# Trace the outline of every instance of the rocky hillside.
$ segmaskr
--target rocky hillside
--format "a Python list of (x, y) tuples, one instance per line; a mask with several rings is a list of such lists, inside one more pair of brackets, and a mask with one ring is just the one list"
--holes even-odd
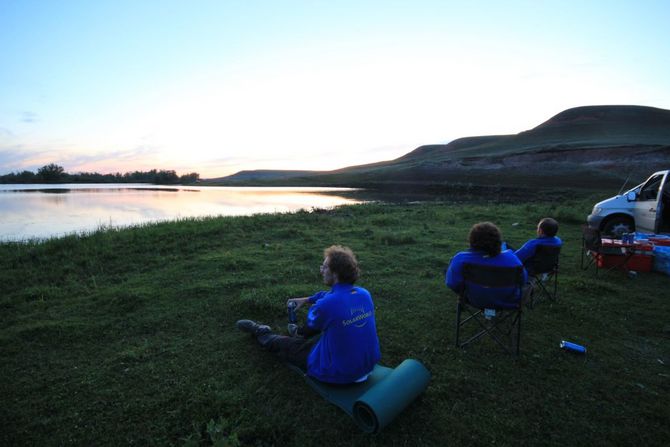
[[(422, 146), (397, 159), (325, 172), (302, 172), (293, 174), (288, 171), (276, 171), (269, 177), (266, 171), (245, 171), (243, 177), (246, 182), (262, 181), (272, 177), (285, 184), (364, 185), (402, 183), (429, 184), (462, 183), (537, 186), (608, 187), (618, 185), (629, 175), (632, 181), (642, 180), (655, 170), (670, 169), (670, 110), (639, 106), (586, 106), (565, 110), (534, 128), (514, 135), (481, 136), (461, 138), (444, 145), (432, 145)], [(223, 179), (232, 184), (239, 182), (240, 174)]]

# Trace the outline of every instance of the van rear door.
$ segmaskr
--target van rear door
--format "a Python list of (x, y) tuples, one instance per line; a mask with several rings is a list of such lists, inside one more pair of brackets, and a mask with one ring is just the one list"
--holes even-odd
[(660, 172), (652, 175), (643, 185), (637, 197), (633, 211), (635, 220), (636, 230), (641, 232), (650, 233), (655, 233), (657, 226), (657, 220), (659, 208), (660, 194), (660, 189), (667, 175), (667, 172)]

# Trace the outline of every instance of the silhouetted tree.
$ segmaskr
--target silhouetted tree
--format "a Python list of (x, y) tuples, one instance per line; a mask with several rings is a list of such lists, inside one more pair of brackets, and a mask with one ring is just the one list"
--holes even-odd
[(179, 178), (174, 170), (160, 170), (155, 174), (155, 178), (154, 183), (159, 184), (175, 184), (179, 183)]
[(180, 176), (180, 183), (184, 184), (197, 182), (200, 178), (198, 173), (194, 172)]
[(30, 171), (25, 170), (21, 172), (12, 173), (4, 175), (5, 176), (0, 176), (0, 183), (14, 184), (29, 183), (34, 183), (37, 181), (34, 173)]
[(56, 183), (63, 179), (64, 175), (64, 168), (58, 165), (52, 163), (42, 167), (38, 170), (37, 175), (43, 182), (48, 183)]
[(195, 172), (178, 176), (174, 170), (158, 170), (154, 169), (145, 172), (137, 171), (122, 174), (118, 172), (114, 174), (102, 174), (94, 172), (80, 172), (73, 174), (66, 173), (62, 167), (53, 163), (44, 166), (38, 170), (37, 175), (29, 171), (23, 171), (19, 173), (12, 173), (4, 175), (0, 175), (0, 183), (37, 183), (41, 182), (48, 183), (138, 183), (170, 184), (185, 183), (193, 183), (199, 180), (199, 174)]

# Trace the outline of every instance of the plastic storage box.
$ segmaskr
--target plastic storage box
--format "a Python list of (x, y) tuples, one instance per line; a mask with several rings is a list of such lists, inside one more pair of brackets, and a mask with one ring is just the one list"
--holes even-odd
[(656, 245), (654, 248), (654, 255), (653, 270), (664, 273), (670, 276), (670, 246), (666, 246)]

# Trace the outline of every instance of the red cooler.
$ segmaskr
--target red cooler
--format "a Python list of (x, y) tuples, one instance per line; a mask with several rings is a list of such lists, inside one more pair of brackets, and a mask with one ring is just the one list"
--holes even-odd
[(596, 262), (599, 268), (611, 268), (616, 267), (622, 270), (642, 272), (651, 272), (653, 264), (653, 243), (646, 240), (636, 240), (633, 244), (624, 243), (620, 240), (616, 240), (603, 238), (602, 243), (601, 253), (597, 254)]

